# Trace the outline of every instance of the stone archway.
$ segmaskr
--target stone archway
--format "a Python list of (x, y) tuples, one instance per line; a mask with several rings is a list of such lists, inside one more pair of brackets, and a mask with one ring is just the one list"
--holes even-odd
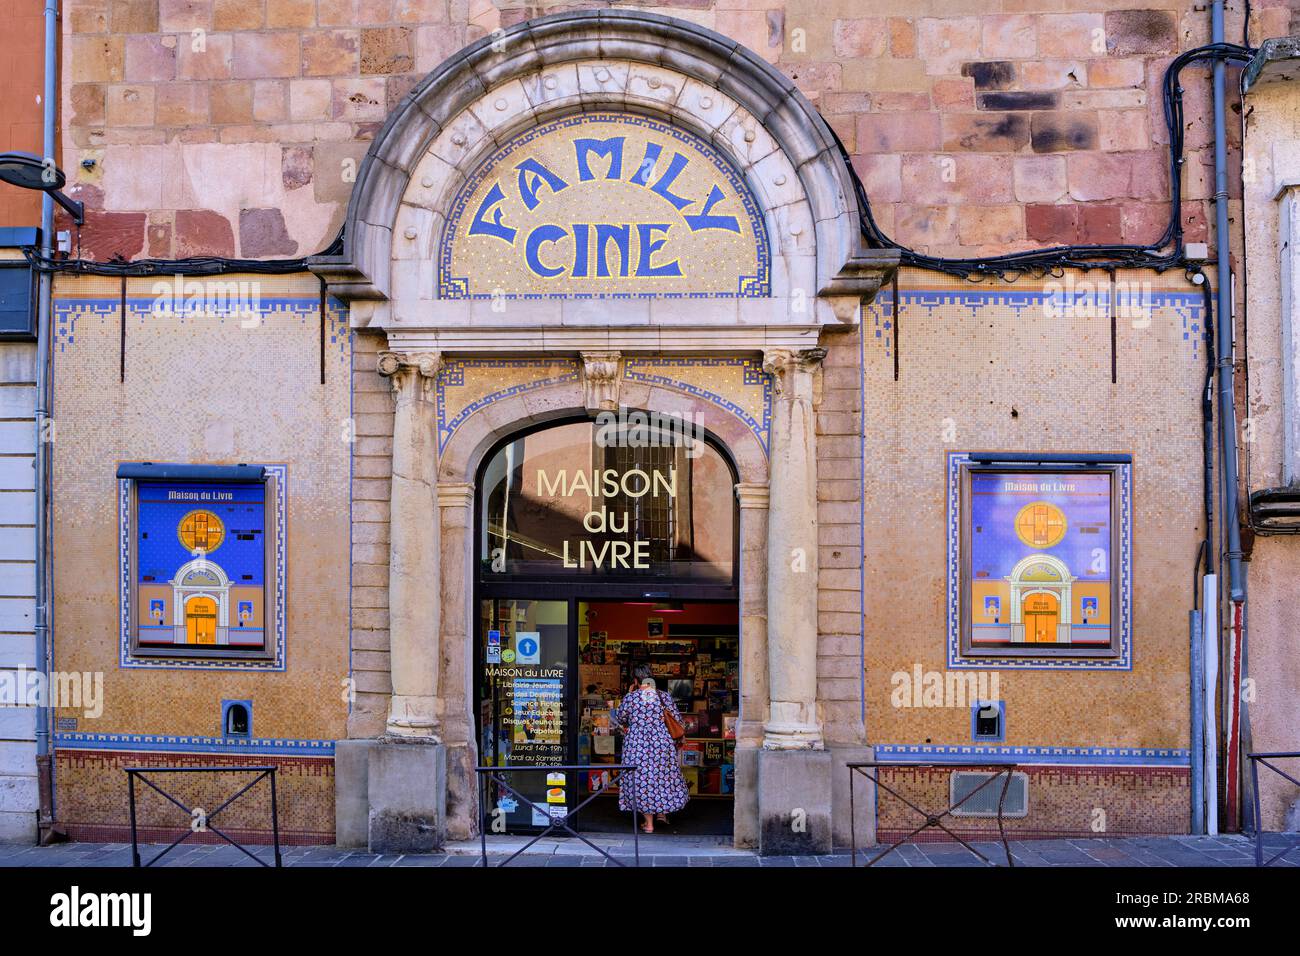
[[(868, 249), (860, 227), (862, 213), (845, 159), (829, 127), (788, 77), (736, 42), (695, 24), (638, 10), (595, 10), (556, 14), (526, 21), (471, 45), (433, 71), (405, 97), (380, 130), (362, 164), (349, 202), (341, 254), (314, 257), (309, 264), (365, 323), (402, 320), (403, 273), (393, 265), (427, 256), (442, 215), (463, 178), (506, 136), (546, 120), (603, 106), (660, 116), (719, 143), (755, 189), (780, 240), (775, 251), (786, 264), (772, 297), (783, 301), (796, 288), (821, 314), (795, 325), (855, 320), (862, 297), (873, 296), (887, 271), (898, 266), (897, 250)], [(418, 280), (418, 270), (407, 270), (405, 278)]]
[[(388, 584), (391, 694), (384, 741), (369, 760), (370, 845), (399, 848), (472, 832), (474, 782), (467, 642), (474, 468), (496, 439), (529, 423), (620, 405), (664, 412), (687, 403), (728, 446), (741, 472), (742, 614), (751, 701), (737, 746), (737, 843), (782, 839), (781, 815), (797, 804), (808, 809), (808, 848), (830, 848), (830, 775), (817, 696), (818, 538), (813, 384), (824, 355), (822, 337), (857, 327), (862, 308), (897, 264), (897, 251), (866, 248), (852, 179), (833, 134), (788, 78), (733, 41), (694, 25), (637, 10), (563, 13), (523, 23), (473, 45), (430, 74), (389, 117), (362, 166), (349, 208), (343, 252), (310, 262), (335, 295), (349, 304), (353, 328), (384, 337), (377, 371), (391, 381), (395, 397)], [(465, 206), (479, 173), (530, 133), (606, 115), (646, 119), (672, 149), (693, 154), (749, 212), (765, 281), (700, 292), (716, 264), (700, 253), (670, 292), (644, 283), (616, 295), (571, 284), (578, 270), (543, 294), (533, 286), (467, 293), (444, 242), (458, 220), (506, 232), (490, 193)], [(705, 227), (716, 198), (706, 185), (688, 195), (672, 193), (674, 163), (667, 146), (637, 184)], [(761, 416), (689, 370), (726, 365), (767, 396)], [(477, 362), (501, 374), (458, 409), (448, 409), (445, 395)], [(540, 190), (558, 195), (566, 184), (540, 168), (520, 169), (516, 190), (527, 208)], [(444, 781), (424, 803), (407, 788), (413, 773)], [(593, 224), (606, 208), (597, 197), (572, 222)], [(518, 250), (501, 236), (503, 257)]]

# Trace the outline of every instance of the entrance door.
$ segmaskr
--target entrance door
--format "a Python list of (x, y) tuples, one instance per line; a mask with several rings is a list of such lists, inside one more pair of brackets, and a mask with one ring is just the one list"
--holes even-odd
[(1059, 618), (1059, 600), (1053, 595), (1046, 593), (1034, 593), (1024, 599), (1023, 611), (1025, 622), (1026, 642), (1031, 643), (1055, 643), (1057, 639), (1057, 625)]
[[(723, 723), (734, 725), (738, 704), (722, 693), (739, 679), (726, 665), (738, 659), (736, 471), (720, 449), (690, 423), (605, 425), (587, 419), (553, 424), (511, 436), (486, 457), (478, 472), (476, 532), (475, 696), (482, 763), (520, 768), (510, 776), (518, 797), (499, 787), (484, 795), (484, 825), (491, 833), (543, 826), (559, 817), (584, 829), (606, 829), (607, 819), (630, 825), (626, 815), (606, 812), (614, 796), (603, 794), (572, 818), (575, 808), (614, 775), (598, 766), (617, 762), (619, 743), (608, 735), (609, 699), (623, 697), (637, 664), (649, 668), (661, 690), (674, 694), (697, 726), (697, 736), (682, 757), (689, 781), (712, 794), (730, 833), (727, 759)], [(726, 621), (714, 621), (698, 608), (726, 606)], [(673, 634), (688, 624), (698, 629), (693, 633)]]
[[(572, 752), (569, 716), (572, 712), (570, 601), (494, 598), (480, 601), (478, 648), (480, 745), (483, 765), (543, 767), (571, 764)], [(565, 815), (570, 802), (567, 782), (543, 771), (512, 774), (507, 781), (525, 800), (502, 788), (489, 796), (485, 825), (491, 826), (493, 812), (507, 828), (548, 825), (547, 814)], [(546, 814), (529, 805), (529, 801), (547, 808)]]
[[(733, 812), (735, 727), (739, 712), (739, 631), (737, 602), (615, 601), (556, 600), (499, 597), (480, 600), (476, 639), (479, 738), (483, 765), (540, 768), (511, 774), (506, 780), (516, 793), (498, 785), (487, 794), (483, 825), (493, 833), (543, 827), (557, 817), (582, 830), (622, 832), (629, 822), (618, 806), (619, 773), (605, 768), (621, 763), (625, 728), (615, 728), (609, 707), (648, 672), (658, 689), (670, 695), (681, 713), (688, 736), (676, 758), (691, 801), (666, 832), (721, 835), (731, 833)], [(575, 808), (595, 792), (601, 794), (575, 815)], [(579, 770), (545, 770), (566, 765)]]
[(216, 640), (217, 612), (217, 602), (210, 597), (198, 596), (190, 599), (185, 605), (186, 639), (188, 644), (214, 644)]

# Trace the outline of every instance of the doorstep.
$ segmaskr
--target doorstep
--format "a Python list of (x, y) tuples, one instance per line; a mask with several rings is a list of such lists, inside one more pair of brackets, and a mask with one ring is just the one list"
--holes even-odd
[[(752, 857), (756, 855), (752, 850), (733, 847), (728, 837), (708, 836), (644, 835), (634, 844), (633, 836), (603, 833), (586, 835), (587, 839), (605, 852), (620, 857), (631, 855), (636, 848), (641, 856), (703, 857)], [(600, 852), (577, 838), (546, 837), (530, 844), (531, 836), (489, 835), (486, 848), (491, 856), (512, 854), (527, 846), (522, 855), (600, 856)], [(448, 841), (441, 851), (449, 855), (481, 855), (483, 849), (481, 839)]]

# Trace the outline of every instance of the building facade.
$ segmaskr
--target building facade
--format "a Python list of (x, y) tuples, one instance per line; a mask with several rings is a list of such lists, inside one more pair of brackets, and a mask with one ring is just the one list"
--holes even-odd
[[(1197, 617), (1222, 606), (1210, 643), (1233, 659), (1232, 603), (1200, 582), (1212, 540), (1204, 504), (1218, 492), (1204, 401), (1214, 365), (1211, 256), (1215, 141), (1209, 71), (1199, 61), (1180, 74), (1182, 114), (1166, 123), (1165, 75), (1179, 55), (1211, 41), (1211, 16), (1192, 4), (909, 3), (535, 7), (454, 0), (69, 0), (62, 14), (61, 165), (87, 213), (52, 272), (50, 481), (51, 669), (81, 693), (53, 700), (50, 825), (77, 839), (120, 838), (129, 830), (124, 767), (229, 767), (184, 783), (193, 806), (217, 806), (248, 764), (276, 766), (285, 839), (412, 850), (570, 816), (599, 829), (622, 779), (607, 706), (643, 665), (689, 716), (682, 765), (694, 798), (681, 820), (770, 853), (814, 850), (906, 833), (920, 822), (897, 795), (942, 809), (1006, 768), (1007, 827), (1026, 836), (1197, 832), (1208, 800), (1235, 827), (1241, 752), (1228, 692), (1205, 751), (1196, 744)], [(1250, 719), (1284, 751), (1295, 687), (1282, 663)], [(1289, 8), (1255, 3), (1249, 25), (1229, 9), (1227, 36), (1254, 42), (1293, 31)], [(1281, 613), (1258, 607), (1252, 627), (1273, 660), (1293, 659)], [(269, 806), (260, 795), (226, 813), (226, 826), (263, 840)], [(1262, 602), (1285, 605), (1289, 556), (1277, 554)], [(176, 822), (159, 799), (141, 798), (141, 824), (158, 835)], [(956, 818), (968, 833), (986, 833), (997, 807), (975, 802)], [(1077, 249), (1046, 267), (996, 259), (1053, 246)], [(1249, 95), (1278, 97), (1277, 124), (1292, 123), (1296, 101), (1279, 85)], [(1271, 369), (1278, 338), (1252, 324), (1250, 344)], [(851, 764), (866, 762), (882, 784), (850, 792)], [(1294, 794), (1274, 786), (1264, 808), (1275, 826)], [(538, 768), (489, 783), (479, 767)], [(1207, 776), (1201, 754), (1237, 755)], [(1284, 134), (1254, 132), (1262, 158)]]

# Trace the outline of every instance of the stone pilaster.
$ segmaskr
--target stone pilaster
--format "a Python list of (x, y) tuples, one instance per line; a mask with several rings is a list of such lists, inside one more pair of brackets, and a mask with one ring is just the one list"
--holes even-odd
[(473, 508), (476, 488), (472, 483), (442, 482), (436, 487), (443, 560), (438, 584), (440, 607), (439, 646), (445, 649), (446, 670), (440, 676), (438, 713), (442, 737), (446, 750), (446, 772), (448, 803), (445, 825), (448, 836), (453, 839), (466, 839), (476, 834), (478, 823), (475, 813), (478, 802), (476, 767), (476, 747), (466, 692), (473, 655), (466, 652), (470, 645), (471, 604), (474, 586), (470, 536), (473, 532)]
[(769, 502), (768, 483), (738, 483), (735, 488), (739, 508), (740, 614), (741, 632), (743, 636), (741, 670), (744, 680), (741, 689), (741, 722), (736, 734), (738, 742), (747, 741), (753, 746), (760, 746), (763, 738), (763, 724), (768, 714), (767, 605), (767, 537)]
[[(444, 648), (467, 648), (469, 644), (470, 601), (475, 583), (470, 565), (470, 536), (473, 526), (472, 508), (475, 496), (475, 486), (471, 483), (443, 483), (438, 484), (436, 493), (441, 533), (441, 549), (444, 556), (437, 585), (440, 595), (440, 646)], [(473, 736), (464, 718), (466, 677), (464, 662), (457, 671), (441, 675), (440, 697), (447, 716), (444, 726), (445, 740), (448, 744), (467, 741)], [(449, 653), (446, 658), (466, 662), (466, 654), (453, 655)]]
[(764, 353), (764, 369), (776, 378), (771, 432), (767, 562), (767, 650), (769, 711), (764, 726), (763, 748), (767, 750), (822, 750), (822, 728), (817, 712), (817, 597), (818, 563), (816, 454), (813, 409), (813, 375), (826, 353), (820, 348), (796, 351), (777, 348)]
[(382, 352), (377, 361), (378, 372), (390, 379), (396, 398), (393, 439), (389, 587), (390, 651), (392, 689), (386, 732), (391, 736), (439, 741), (438, 693), (440, 661), (438, 650), (439, 620), (439, 516), (436, 509), (437, 431), (433, 390), (441, 362), (440, 352), (410, 353)]

